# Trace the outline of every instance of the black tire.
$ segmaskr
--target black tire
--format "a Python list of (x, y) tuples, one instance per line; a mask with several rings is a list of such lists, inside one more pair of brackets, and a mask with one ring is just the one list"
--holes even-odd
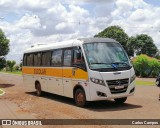
[(156, 86), (159, 87), (160, 87), (160, 79), (158, 77), (156, 80)]
[(74, 98), (75, 102), (78, 107), (85, 107), (87, 102), (86, 101), (86, 97), (85, 93), (82, 89), (78, 89), (75, 91)]
[(42, 94), (41, 86), (39, 82), (37, 82), (36, 85), (36, 94), (37, 96), (41, 96)]
[(124, 98), (118, 98), (114, 99), (117, 104), (120, 104), (124, 103), (127, 99), (127, 97), (122, 97)]

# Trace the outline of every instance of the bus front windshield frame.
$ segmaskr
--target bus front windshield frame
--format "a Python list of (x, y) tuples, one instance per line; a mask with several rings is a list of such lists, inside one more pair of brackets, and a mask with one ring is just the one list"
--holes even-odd
[(87, 43), (83, 44), (83, 46), (85, 53), (86, 57), (89, 67), (91, 70), (95, 70), (102, 71), (103, 68), (103, 71), (107, 70), (111, 70), (111, 71), (116, 69), (117, 70), (121, 70), (130, 69), (132, 66), (129, 60), (128, 56), (123, 48), (119, 43), (113, 42), (96, 42), (92, 43)]

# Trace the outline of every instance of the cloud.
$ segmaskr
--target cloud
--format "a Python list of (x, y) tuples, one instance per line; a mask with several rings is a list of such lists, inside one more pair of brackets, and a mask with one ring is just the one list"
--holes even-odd
[(145, 10), (143, 9), (137, 9), (137, 10), (133, 12), (131, 16), (130, 15), (131, 20), (138, 21), (142, 21), (146, 20), (146, 19), (151, 17), (153, 14), (150, 10), (146, 9)]
[(111, 14), (114, 19), (120, 19), (126, 17), (128, 17), (133, 9), (134, 7), (133, 3), (134, 4), (131, 0), (122, 0), (124, 1), (120, 0), (117, 0), (115, 3), (115, 7), (116, 5), (114, 12), (113, 10)]
[(133, 0), (135, 1), (128, 0), (120, 1), (122, 0), (117, 0), (115, 3), (116, 7), (111, 13), (112, 20), (111, 21), (109, 25), (118, 25), (122, 27), (126, 32), (129, 36), (133, 36), (139, 34), (143, 34), (141, 33), (147, 34), (152, 37), (156, 46), (160, 47), (159, 40), (157, 40), (157, 38), (159, 34), (159, 19), (160, 21), (159, 15), (160, 11), (160, 7), (156, 7), (152, 5), (146, 3), (142, 0)]
[(34, 15), (25, 14), (18, 22), (17, 24), (16, 24), (18, 28), (27, 29), (33, 29), (36, 28), (34, 29), (42, 27), (40, 23), (40, 20), (38, 16)]
[(112, 1), (110, 2), (109, 2), (105, 4), (100, 4), (96, 5), (95, 9), (94, 10), (95, 16), (98, 17), (107, 17), (105, 16), (109, 17), (114, 8), (114, 2)]
[(71, 15), (74, 16), (78, 16), (76, 15), (81, 16), (88, 16), (89, 14), (89, 12), (88, 11), (84, 9), (79, 7), (80, 6), (70, 5), (69, 6)]

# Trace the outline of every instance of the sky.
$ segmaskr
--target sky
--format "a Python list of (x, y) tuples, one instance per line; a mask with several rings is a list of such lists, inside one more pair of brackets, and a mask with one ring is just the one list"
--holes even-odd
[(126, 33), (130, 36), (135, 36), (138, 34), (147, 34), (152, 37), (156, 45), (160, 50), (160, 43), (159, 39), (160, 35), (160, 0), (42, 0), (0, 0), (0, 27), (5, 33), (5, 34), (10, 41), (10, 51), (6, 58), (6, 59), (11, 60), (16, 60), (18, 64), (22, 58), (24, 50), (30, 47), (34, 44), (47, 44), (54, 43), (65, 40), (81, 38), (82, 37), (92, 37), (96, 34), (108, 27), (112, 25), (118, 25), (123, 28)]

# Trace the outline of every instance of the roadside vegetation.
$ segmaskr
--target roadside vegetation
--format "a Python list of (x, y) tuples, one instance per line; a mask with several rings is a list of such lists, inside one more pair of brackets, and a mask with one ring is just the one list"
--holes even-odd
[(4, 91), (0, 89), (0, 94), (1, 96), (4, 92)]
[(1, 70), (0, 72), (5, 73), (14, 74), (18, 75), (22, 75), (22, 72), (20, 71), (11, 71), (13, 72)]
[(149, 78), (150, 76), (150, 78), (153, 77), (153, 78), (157, 77), (160, 71), (160, 61), (159, 63), (158, 59), (151, 57), (150, 57), (146, 55), (142, 54), (138, 56), (134, 58), (133, 58), (132, 62), (135, 70), (136, 76), (141, 77)]
[(22, 70), (21, 72), (22, 68), (22, 64), (21, 62), (18, 66), (18, 63), (17, 65), (15, 61), (8, 60), (7, 59), (6, 64), (4, 68), (0, 70), (0, 72), (12, 74), (22, 75)]
[[(145, 77), (144, 80), (140, 79), (142, 80), (137, 80), (136, 78), (135, 83), (135, 85), (141, 86), (139, 85), (145, 86), (143, 85), (154, 86), (155, 85), (155, 81), (154, 80), (152, 81), (145, 81)], [(147, 79), (147, 78), (146, 77), (146, 79)]]

